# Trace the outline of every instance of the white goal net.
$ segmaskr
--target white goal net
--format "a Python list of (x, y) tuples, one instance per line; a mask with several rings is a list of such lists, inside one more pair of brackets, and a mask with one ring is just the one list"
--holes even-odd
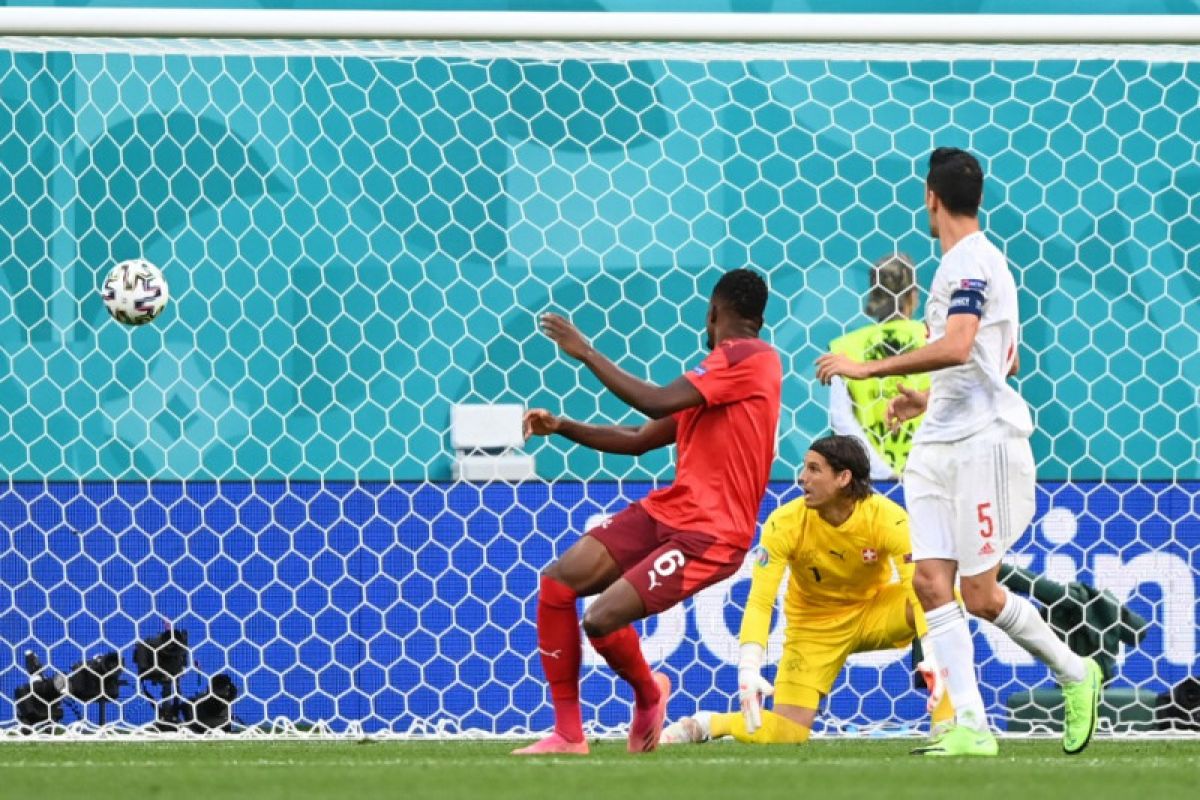
[[(459, 402), (541, 405), (587, 421), (632, 421), (629, 411), (535, 332), (537, 311), (566, 312), (604, 352), (634, 372), (663, 383), (697, 362), (707, 293), (723, 269), (751, 265), (769, 278), (768, 336), (785, 356), (784, 410), (774, 480), (763, 514), (797, 493), (793, 479), (809, 442), (829, 429), (828, 392), (815, 383), (812, 362), (834, 338), (859, 324), (872, 261), (898, 250), (912, 255), (925, 285), (936, 263), (922, 212), (924, 164), (934, 145), (962, 146), (980, 155), (986, 174), (984, 224), (1017, 268), (1025, 323), (1020, 390), (1036, 412), (1039, 516), (1011, 561), (1063, 584), (1078, 580), (1109, 593), (1046, 602), (1118, 603), (1148, 623), (1131, 642), (1118, 621), (1097, 636), (1112, 658), (1108, 728), (1126, 732), (1156, 728), (1156, 698), (1196, 671), (1200, 506), (1200, 354), (1200, 207), (1200, 48), (541, 44), (14, 39), (0, 40), (0, 232), (7, 258), (0, 285), (0, 729), (226, 727), (247, 731), (514, 734), (551, 727), (533, 626), (538, 571), (596, 520), (672, 476), (670, 453), (610, 458), (554, 440), (532, 446), (537, 478), (519, 483), (455, 481), (450, 408)], [(668, 714), (728, 709), (736, 690), (736, 633), (748, 584), (745, 573), (646, 624), (645, 651), (678, 685)], [(858, 656), (837, 682), (824, 717), (829, 730), (905, 730), (924, 724), (924, 694), (914, 690), (906, 652)], [(1002, 729), (1024, 731), (1045, 718), (1047, 671), (983, 626), (977, 634), (985, 699)], [(107, 318), (96, 287), (114, 262), (141, 256), (162, 267), (173, 301), (154, 324), (128, 329)], [(585, 719), (599, 731), (628, 722), (627, 689), (592, 658), (584, 667)]]

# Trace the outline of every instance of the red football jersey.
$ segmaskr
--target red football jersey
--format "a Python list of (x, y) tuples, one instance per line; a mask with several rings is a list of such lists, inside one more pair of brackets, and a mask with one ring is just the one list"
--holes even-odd
[(675, 413), (677, 454), (676, 478), (672, 486), (651, 492), (641, 503), (646, 511), (661, 523), (680, 530), (705, 532), (739, 548), (748, 548), (754, 536), (759, 509), (768, 482), (775, 449), (780, 406), (782, 371), (780, 356), (771, 345), (755, 337), (724, 340), (701, 364), (685, 375), (704, 397), (704, 404)]

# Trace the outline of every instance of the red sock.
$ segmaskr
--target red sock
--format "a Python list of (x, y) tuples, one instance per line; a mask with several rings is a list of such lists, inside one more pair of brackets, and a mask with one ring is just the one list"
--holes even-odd
[(660, 691), (652, 676), (651, 671), (642, 653), (638, 635), (631, 626), (627, 626), (603, 637), (589, 639), (591, 644), (619, 676), (632, 685), (634, 691), (636, 706), (640, 709), (652, 708), (660, 699)]
[(583, 735), (579, 697), (579, 679), (581, 660), (581, 644), (575, 592), (565, 585), (546, 576), (541, 576), (537, 615), (538, 643), (543, 669), (549, 683), (555, 714), (555, 731), (569, 742), (581, 742)]

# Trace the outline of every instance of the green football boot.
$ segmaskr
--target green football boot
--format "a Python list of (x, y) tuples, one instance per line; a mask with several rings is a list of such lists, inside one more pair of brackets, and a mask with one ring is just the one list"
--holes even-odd
[(1062, 746), (1065, 753), (1072, 755), (1082, 752), (1088, 745), (1097, 727), (1098, 717), (1098, 709), (1103, 681), (1103, 673), (1098, 663), (1093, 658), (1084, 658), (1086, 671), (1084, 680), (1062, 685), (1062, 691), (1064, 702), (1064, 725)]
[(995, 757), (998, 753), (998, 743), (994, 735), (989, 731), (981, 731), (962, 725), (954, 725), (928, 744), (910, 751), (912, 755), (940, 757), (967, 756)]
[(943, 735), (956, 725), (953, 718), (931, 724), (930, 732), (927, 738), (930, 743), (936, 742)]

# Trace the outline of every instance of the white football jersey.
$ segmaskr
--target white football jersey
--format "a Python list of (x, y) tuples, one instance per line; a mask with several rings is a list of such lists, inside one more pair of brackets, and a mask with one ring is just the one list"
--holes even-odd
[(981, 432), (999, 422), (1007, 423), (1021, 436), (1030, 436), (1034, 428), (1026, 401), (1007, 383), (1007, 376), (1016, 356), (1020, 339), (1017, 289), (1004, 255), (981, 231), (962, 239), (944, 255), (936, 273), (926, 304), (926, 319), (930, 343), (944, 337), (949, 316), (958, 313), (971, 313), (979, 317), (980, 325), (969, 359), (965, 364), (932, 372), (928, 407), (925, 417), (915, 435), (914, 442), (955, 442)]

